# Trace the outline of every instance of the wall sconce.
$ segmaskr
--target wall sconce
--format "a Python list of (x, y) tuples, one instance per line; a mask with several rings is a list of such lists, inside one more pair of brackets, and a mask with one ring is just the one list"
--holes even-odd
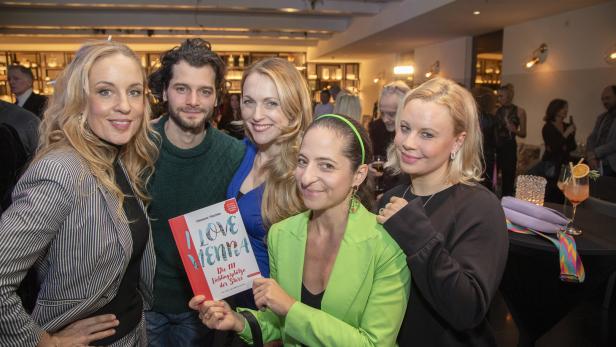
[(525, 65), (525, 67), (529, 69), (539, 63), (544, 63), (547, 58), (548, 49), (546, 44), (544, 43), (539, 46), (540, 47), (533, 51), (532, 56), (532, 57)]
[(616, 45), (614, 45), (607, 51), (604, 58), (607, 63), (611, 65), (616, 64)]
[(425, 77), (429, 79), (440, 73), (440, 64), (439, 60), (436, 60), (431, 66), (428, 72), (426, 72)]
[(384, 77), (384, 72), (380, 72), (374, 77), (373, 82), (374, 84), (378, 84), (379, 82), (383, 81)]
[(394, 74), (397, 75), (411, 75), (413, 74), (415, 69), (414, 68), (412, 65), (402, 65), (398, 66), (395, 66), (394, 69)]

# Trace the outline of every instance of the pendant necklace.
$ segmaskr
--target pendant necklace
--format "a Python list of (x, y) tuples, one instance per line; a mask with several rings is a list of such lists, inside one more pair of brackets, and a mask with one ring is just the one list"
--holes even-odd
[[(429, 196), (429, 198), (423, 203), (423, 207), (425, 208), (429, 201), (434, 197), (437, 192), (436, 192)], [(402, 198), (406, 200), (406, 196), (407, 192), (409, 192), (411, 185), (409, 185), (404, 192)]]

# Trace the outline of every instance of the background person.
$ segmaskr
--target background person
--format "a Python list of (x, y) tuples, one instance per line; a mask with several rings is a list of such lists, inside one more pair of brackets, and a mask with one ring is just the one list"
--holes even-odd
[[(309, 210), (274, 225), (269, 231), (268, 240), (272, 278), (254, 280), (253, 289), (256, 305), (265, 311), (249, 311), (256, 316), (265, 342), (282, 338), (285, 346), (394, 346), (407, 301), (409, 277), (403, 254), (362, 203), (370, 206), (373, 200), (370, 184), (365, 182), (368, 170), (364, 159), (372, 154), (366, 131), (351, 118), (334, 115), (326, 115), (312, 122), (302, 141), (295, 177), (305, 204)], [(203, 295), (191, 299), (191, 307), (199, 310), (202, 321), (211, 328), (237, 331), (249, 344), (255, 335), (242, 316), (234, 311), (223, 301), (204, 301)]]
[[(155, 260), (148, 219), (143, 203), (149, 201), (145, 187), (154, 167), (157, 150), (150, 137), (149, 106), (145, 99), (146, 78), (138, 56), (123, 44), (107, 41), (94, 41), (83, 45), (57, 80), (56, 90), (43, 121), (40, 150), (15, 188), (13, 203), (0, 220), (0, 307), (0, 346), (134, 345), (146, 346), (143, 312), (151, 303)], [(14, 291), (32, 265), (37, 268), (41, 287), (32, 315), (26, 314)]]
[(474, 97), (477, 103), (479, 119), (483, 142), (482, 144), (484, 165), (484, 171), (482, 176), (483, 180), (481, 183), (487, 188), (493, 191), (495, 190), (494, 183), (495, 154), (496, 152), (496, 119), (494, 114), (496, 110), (496, 98), (491, 89), (484, 87), (480, 87), (473, 90)]
[(347, 116), (361, 123), (362, 111), (360, 101), (358, 96), (350, 94), (339, 94), (336, 103), (334, 107), (333, 113)]
[(395, 81), (384, 86), (381, 92), (378, 103), (379, 105), (378, 112), (380, 117), (371, 122), (368, 127), (374, 155), (375, 157), (370, 160), (373, 161), (369, 167), (370, 174), (376, 177), (377, 196), (399, 184), (407, 183), (408, 176), (404, 175), (393, 175), (391, 171), (380, 172), (374, 168), (377, 156), (386, 162), (387, 158), (387, 149), (391, 144), (395, 134), (395, 119), (399, 104), (404, 96), (410, 89), (407, 84), (402, 81)]
[(241, 96), (238, 94), (231, 94), (227, 96), (227, 101), (224, 105), (221, 119), (218, 125), (218, 128), (226, 132), (231, 136), (241, 140), (245, 138), (245, 126), (242, 117), (241, 113), (240, 100)]
[(38, 94), (33, 91), (33, 85), (34, 77), (32, 72), (30, 69), (20, 65), (10, 65), (7, 70), (8, 76), (8, 80), (12, 93), (15, 94), (17, 105), (35, 114), (40, 119), (42, 118), (44, 109), (47, 102), (47, 97), (43, 95)]
[(496, 112), (496, 140), (497, 152), (496, 154), (497, 166), (501, 173), (501, 188), (502, 196), (514, 196), (515, 192), (514, 185), (517, 167), (517, 144), (516, 137), (526, 138), (526, 110), (512, 103), (514, 96), (514, 86), (511, 84), (507, 84), (500, 87), (498, 91), (498, 99), (500, 106)]
[(541, 167), (544, 169), (536, 173), (545, 177), (548, 182), (546, 189), (546, 201), (562, 202), (564, 197), (557, 186), (558, 176), (562, 164), (567, 165), (573, 159), (569, 153), (577, 148), (575, 137), (576, 128), (571, 115), (568, 123), (564, 122), (568, 115), (568, 101), (561, 99), (554, 99), (548, 105), (544, 119), (545, 123), (542, 129), (542, 135), (545, 146), (545, 150), (541, 160)]
[(314, 117), (317, 117), (324, 114), (328, 114), (333, 112), (334, 107), (330, 102), (331, 95), (329, 90), (326, 89), (322, 89), (320, 93), (320, 103), (315, 106), (314, 111)]
[(601, 99), (606, 111), (598, 117), (592, 132), (587, 141), (587, 157), (592, 168), (601, 171), (602, 175), (616, 177), (616, 85), (612, 85), (605, 88), (602, 93)]
[(498, 287), (505, 267), (508, 250), (508, 237), (504, 214), (497, 196), (478, 183), (481, 179), (481, 133), (475, 102), (469, 92), (451, 80), (436, 77), (414, 89), (406, 95), (396, 119), (396, 136), (390, 152), (388, 165), (411, 176), (412, 185), (401, 185), (385, 193), (381, 201), (378, 219), (406, 254), (408, 265), (413, 275), (408, 308), (398, 339), (399, 346), (496, 346), (496, 341), (485, 317)]

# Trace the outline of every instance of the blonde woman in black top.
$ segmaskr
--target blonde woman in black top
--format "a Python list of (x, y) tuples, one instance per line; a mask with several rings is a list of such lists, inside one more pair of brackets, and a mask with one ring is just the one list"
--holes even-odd
[(408, 266), (413, 274), (408, 308), (398, 339), (399, 346), (494, 346), (495, 340), (484, 317), (498, 287), (506, 262), (508, 243), (504, 214), (495, 195), (478, 183), (482, 173), (481, 156), (482, 141), (476, 106), (471, 94), (453, 81), (437, 78), (423, 84), (406, 95), (397, 113), (394, 143), (389, 150), (389, 166), (410, 176), (412, 184), (394, 188), (383, 195), (377, 219), (406, 253)]

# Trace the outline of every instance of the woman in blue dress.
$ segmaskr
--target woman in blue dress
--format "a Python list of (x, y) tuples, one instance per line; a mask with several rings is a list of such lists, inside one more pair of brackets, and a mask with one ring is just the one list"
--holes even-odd
[[(264, 277), (269, 277), (269, 263), (266, 242), (266, 232), (271, 225), (304, 210), (293, 173), (296, 166), (299, 144), (304, 132), (312, 120), (310, 92), (305, 81), (294, 65), (283, 59), (277, 58), (268, 58), (255, 63), (245, 70), (242, 80), (241, 114), (244, 122), (247, 136), (244, 140), (246, 147), (246, 153), (227, 190), (227, 198), (236, 198), (260, 271)], [(248, 290), (246, 295), (237, 295), (233, 303), (243, 307), (255, 307), (252, 294)]]

